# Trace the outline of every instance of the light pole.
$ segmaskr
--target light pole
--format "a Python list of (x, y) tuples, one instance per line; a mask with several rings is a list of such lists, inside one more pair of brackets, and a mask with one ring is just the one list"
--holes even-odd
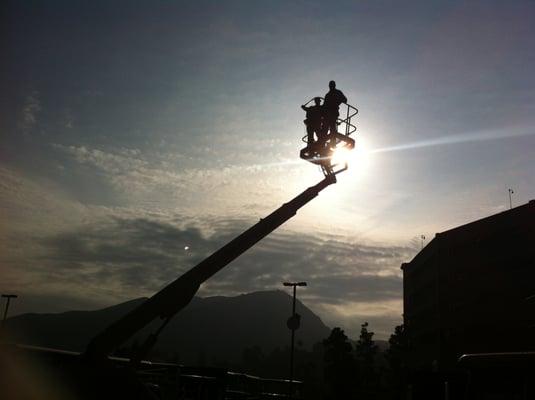
[(291, 338), (290, 361), (290, 372), (289, 395), (290, 400), (293, 396), (293, 380), (294, 358), (294, 350), (295, 330), (299, 328), (300, 324), (300, 315), (295, 313), (296, 301), (296, 286), (307, 286), (307, 282), (284, 282), (283, 284), (284, 286), (293, 287), (293, 292), (292, 313), (291, 317), (288, 319), (287, 324), (288, 327), (291, 331)]
[(425, 235), (422, 234), (420, 237), (421, 241), (421, 249), (425, 248), (424, 247), (424, 243), (426, 238)]
[(10, 301), (12, 298), (16, 298), (19, 296), (12, 294), (2, 294), (1, 297), (7, 299), (4, 313), (2, 323), (2, 327), (4, 326), (7, 316), (10, 303)]
[(510, 187), (508, 190), (509, 197), (510, 209), (512, 209), (512, 194), (514, 194), (514, 192)]

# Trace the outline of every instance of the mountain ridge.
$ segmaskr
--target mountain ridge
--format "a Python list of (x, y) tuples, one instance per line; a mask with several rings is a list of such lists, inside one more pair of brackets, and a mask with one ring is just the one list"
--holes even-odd
[[(248, 293), (230, 297), (226, 296), (196, 297), (179, 313), (170, 322), (161, 334), (155, 347), (156, 352), (172, 355), (182, 362), (198, 363), (200, 359), (235, 361), (239, 359), (245, 347), (260, 346), (264, 352), (272, 352), (276, 347), (283, 348), (289, 345), (290, 332), (286, 326), (286, 321), (291, 313), (291, 296), (280, 290)], [(26, 313), (9, 318), (6, 322), (6, 331), (15, 340), (27, 344), (76, 351), (83, 351), (89, 340), (109, 325), (141, 304), (147, 298), (138, 298), (111, 306), (91, 311), (68, 311), (57, 313)], [(304, 304), (297, 300), (296, 305), (296, 312), (302, 315), (302, 326), (296, 333), (296, 339), (303, 347), (308, 349), (329, 335), (330, 329)], [(132, 337), (125, 345), (130, 345), (135, 342), (141, 343), (148, 334), (155, 331), (162, 322), (155, 320)]]

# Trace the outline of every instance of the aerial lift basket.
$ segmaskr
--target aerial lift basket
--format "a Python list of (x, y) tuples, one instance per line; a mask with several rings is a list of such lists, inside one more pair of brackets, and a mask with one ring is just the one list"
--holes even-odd
[[(334, 152), (338, 149), (344, 148), (350, 150), (354, 148), (355, 144), (355, 140), (350, 137), (356, 130), (356, 126), (350, 120), (358, 114), (358, 109), (348, 104), (342, 104), (343, 109), (345, 105), (345, 110), (341, 109), (340, 117), (338, 117), (336, 122), (337, 128), (337, 132), (332, 134), (327, 135), (323, 138), (313, 143), (308, 143), (307, 134), (302, 138), (303, 142), (307, 143), (307, 146), (300, 151), (300, 157), (305, 160), (320, 166), (325, 176), (338, 174), (348, 168), (347, 163), (333, 163), (332, 158)], [(305, 105), (306, 106), (312, 102), (315, 98), (311, 98)]]

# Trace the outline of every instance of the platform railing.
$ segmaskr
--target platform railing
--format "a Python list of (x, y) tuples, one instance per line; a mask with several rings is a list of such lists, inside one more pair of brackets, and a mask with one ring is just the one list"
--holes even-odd
[[(354, 133), (357, 129), (355, 125), (351, 123), (351, 119), (358, 114), (358, 109), (355, 107), (347, 103), (341, 103), (339, 111), (339, 116), (337, 119), (337, 129), (338, 133), (348, 136)], [(304, 135), (301, 140), (306, 143), (308, 142), (308, 135)], [(304, 106), (308, 106), (309, 104), (313, 102), (316, 96), (305, 103)], [(319, 96), (323, 103), (324, 98)]]

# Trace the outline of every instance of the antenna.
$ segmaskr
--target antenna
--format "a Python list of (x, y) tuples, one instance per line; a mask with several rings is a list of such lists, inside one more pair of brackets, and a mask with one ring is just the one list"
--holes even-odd
[(509, 199), (510, 209), (512, 209), (512, 194), (514, 194), (514, 191), (510, 188), (508, 189)]

